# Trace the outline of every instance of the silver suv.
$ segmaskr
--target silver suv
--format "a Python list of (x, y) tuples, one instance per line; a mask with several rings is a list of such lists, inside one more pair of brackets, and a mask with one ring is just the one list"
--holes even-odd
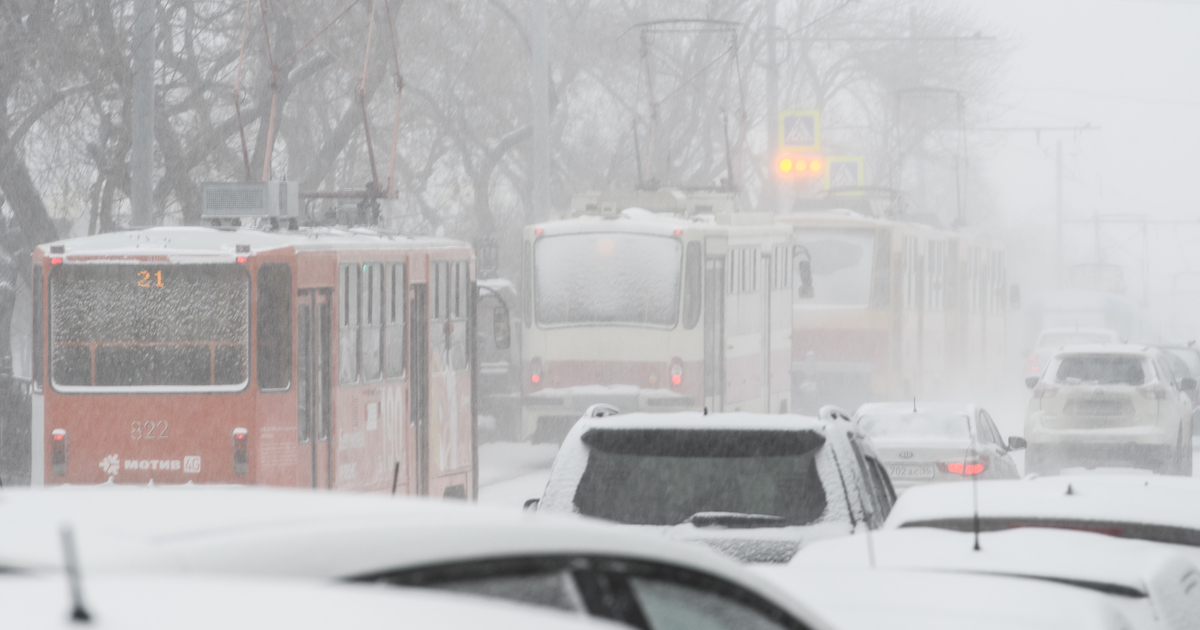
[(1034, 390), (1026, 413), (1025, 436), (1028, 442), (1026, 473), (1052, 474), (1066, 468), (1129, 468), (1146, 469), (1165, 474), (1191, 475), (1191, 425), (1192, 405), (1187, 393), (1197, 388), (1195, 378), (1177, 377), (1168, 368), (1161, 351), (1156, 348), (1130, 345), (1081, 345), (1064, 347), (1053, 355), (1042, 378), (1030, 377), (1027, 382)]

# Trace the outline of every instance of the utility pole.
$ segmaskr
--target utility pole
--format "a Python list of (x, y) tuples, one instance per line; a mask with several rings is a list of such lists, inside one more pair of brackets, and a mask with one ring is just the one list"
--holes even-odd
[(131, 225), (136, 228), (152, 225), (153, 211), (154, 127), (155, 110), (154, 89), (156, 0), (136, 0), (135, 7), (132, 71), (132, 138), (130, 163), (131, 183)]
[(549, 42), (548, 9), (545, 0), (533, 0), (532, 5), (531, 36), (531, 112), (532, 134), (531, 195), (533, 222), (542, 222), (549, 219), (549, 146), (550, 134), (549, 89)]
[(1063, 266), (1063, 157), (1062, 150), (1063, 144), (1060, 138), (1056, 144), (1056, 190), (1055, 213), (1055, 282), (1062, 282)]
[[(769, 153), (769, 162), (773, 163), (779, 155), (779, 134), (778, 129), (780, 113), (779, 104), (779, 71), (776, 46), (776, 24), (777, 0), (765, 0), (767, 40), (766, 88), (767, 108), (766, 140)], [(779, 200), (781, 188), (775, 177), (769, 175), (765, 179), (761, 199), (762, 210), (774, 214), (779, 213), (781, 209)]]

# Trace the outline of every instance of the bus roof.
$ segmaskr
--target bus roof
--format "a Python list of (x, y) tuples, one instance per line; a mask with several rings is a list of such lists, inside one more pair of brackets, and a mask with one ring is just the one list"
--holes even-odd
[(268, 231), (248, 228), (226, 230), (204, 227), (180, 227), (156, 227), (61, 240), (37, 246), (45, 254), (49, 254), (51, 246), (62, 246), (68, 259), (73, 255), (90, 256), (155, 255), (180, 256), (233, 255), (238, 245), (249, 246), (249, 254), (289, 248), (299, 251), (426, 249), (446, 249), (469, 248), (469, 243), (446, 238), (391, 235), (364, 228), (335, 228), (329, 227), (303, 228), (293, 231)]

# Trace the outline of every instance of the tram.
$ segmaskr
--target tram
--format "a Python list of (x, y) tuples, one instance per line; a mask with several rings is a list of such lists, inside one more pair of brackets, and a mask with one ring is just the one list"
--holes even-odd
[(776, 215), (776, 220), (793, 228), (794, 259), (792, 391), (798, 407), (809, 412), (828, 402), (851, 408), (869, 400), (944, 396), (1000, 381), (1004, 373), (1009, 302), (1005, 252), (1000, 244), (978, 237), (917, 224), (867, 217), (845, 209)]
[(735, 213), (733, 193), (688, 193), (672, 189), (618, 193), (587, 193), (572, 200), (574, 217), (527, 226), (523, 235), (522, 359), (524, 369), (520, 435), (535, 442), (558, 442), (592, 404), (609, 404), (621, 412), (722, 411), (786, 412), (790, 406), (791, 230), (765, 215)]
[(362, 228), (298, 227), (295, 221), (272, 222), (261, 229), (231, 228), (225, 227), (160, 227), (64, 240), (37, 247), (33, 259), (34, 349), (33, 483), (228, 483), (377, 491), (462, 498), (475, 497), (477, 490), (474, 330), (475, 260), (470, 245), (448, 239), (393, 236)]

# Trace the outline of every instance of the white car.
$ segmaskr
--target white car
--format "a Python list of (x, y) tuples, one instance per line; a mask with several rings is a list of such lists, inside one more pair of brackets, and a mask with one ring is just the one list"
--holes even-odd
[(901, 403), (868, 403), (860, 406), (854, 417), (858, 430), (870, 438), (897, 491), (922, 483), (969, 480), (973, 477), (984, 479), (1020, 478), (1020, 474), (1009, 452), (1025, 448), (1024, 438), (1014, 436), (1004, 440), (988, 413), (979, 406), (967, 404), (905, 402)]
[(49, 575), (0, 575), (0, 617), (5, 628), (25, 630), (163, 630), (258, 630), (281, 628), (292, 630), (327, 630), (337, 628), (364, 630), (483, 628), (499, 630), (617, 630), (628, 627), (603, 620), (509, 602), (413, 589), (383, 589), (359, 585), (344, 585), (293, 580), (272, 580), (203, 576), (125, 575), (83, 576), (80, 581), (81, 600), (78, 611), (87, 621), (75, 619), (76, 609), (68, 580), (61, 572)]
[(704, 414), (688, 412), (665, 414), (636, 414), (581, 418), (567, 436), (554, 463), (537, 511), (591, 516), (631, 526), (627, 528), (660, 533), (674, 539), (701, 543), (746, 562), (787, 562), (806, 541), (848, 534), (860, 527), (876, 527), (884, 521), (895, 494), (868, 441), (854, 429), (849, 417), (839, 412), (839, 419), (823, 420), (804, 416), (745, 413)]
[(911, 489), (900, 498), (885, 524), (885, 528), (933, 527), (971, 532), (976, 525), (984, 531), (998, 531), (1022, 527), (1055, 527), (1094, 532), (1170, 545), (1174, 551), (1187, 555), (1200, 565), (1200, 479), (1141, 475), (1083, 475), (1032, 478), (1016, 481), (981, 481), (977, 488), (958, 484), (929, 485)]
[(1045, 329), (1040, 333), (1028, 358), (1025, 372), (1027, 377), (1040, 377), (1044, 371), (1051, 357), (1055, 351), (1065, 346), (1085, 344), (1117, 344), (1121, 342), (1119, 334), (1114, 330), (1102, 328), (1075, 328), (1053, 328)]
[(787, 568), (817, 573), (838, 568), (872, 568), (1015, 577), (1079, 587), (1105, 596), (1112, 606), (1120, 610), (1138, 628), (1165, 630), (1195, 630), (1200, 627), (1200, 571), (1192, 562), (1166, 547), (1143, 541), (1123, 539), (1087, 532), (1032, 528), (975, 534), (928, 528), (877, 531), (870, 539), (861, 535), (817, 542), (801, 550)]
[(139, 572), (276, 576), (426, 587), (501, 598), (620, 621), (646, 630), (669, 630), (674, 619), (702, 614), (720, 628), (744, 627), (829, 629), (827, 624), (768, 581), (712, 551), (580, 518), (560, 518), (512, 510), (486, 509), (461, 503), (367, 495), (244, 487), (184, 486), (132, 487), (109, 485), (44, 489), (7, 489), (0, 493), (0, 567), (16, 571), (60, 571), (63, 565), (60, 526), (72, 527), (84, 575)]
[(761, 565), (759, 571), (776, 580), (799, 599), (812, 607), (842, 630), (1010, 630), (1129, 630), (1133, 625), (1119, 607), (1102, 594), (1071, 586), (1011, 577), (875, 568), (822, 567), (818, 570), (787, 566)]
[(1188, 377), (1177, 380), (1166, 366), (1157, 348), (1131, 345), (1088, 345), (1064, 348), (1054, 355), (1040, 380), (1029, 379), (1034, 392), (1027, 408), (1024, 432), (1028, 445), (1025, 461), (1026, 473), (1051, 474), (1070, 468), (1125, 468), (1144, 469), (1166, 474), (1192, 475), (1192, 404), (1186, 392), (1196, 389), (1196, 380)]

